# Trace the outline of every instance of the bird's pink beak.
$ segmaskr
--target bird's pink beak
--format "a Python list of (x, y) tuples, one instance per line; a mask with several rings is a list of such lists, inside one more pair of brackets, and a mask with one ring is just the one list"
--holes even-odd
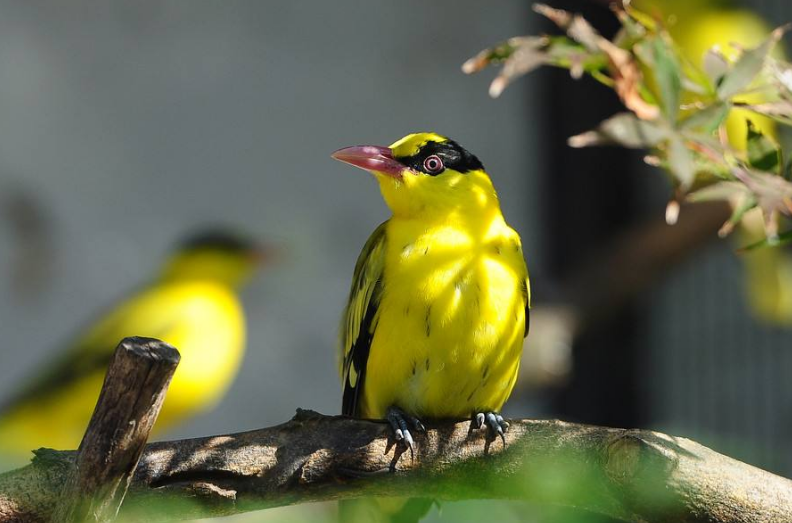
[(335, 159), (362, 169), (372, 172), (378, 172), (398, 180), (403, 180), (403, 172), (407, 167), (395, 160), (389, 147), (364, 145), (366, 146), (356, 146), (344, 148), (334, 152), (331, 156)]

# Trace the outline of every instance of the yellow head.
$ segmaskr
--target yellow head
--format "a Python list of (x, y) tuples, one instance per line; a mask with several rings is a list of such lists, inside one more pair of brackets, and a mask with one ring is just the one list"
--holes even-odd
[(371, 172), (378, 180), (383, 197), (395, 216), (409, 218), (429, 219), (436, 217), (447, 219), (452, 216), (473, 218), (499, 209), (497, 197), (489, 177), (478, 159), (454, 141), (434, 133), (415, 133), (407, 136), (387, 147), (373, 146), (358, 146), (345, 148), (335, 152), (333, 158)]
[(162, 275), (163, 280), (209, 280), (235, 287), (241, 286), (249, 280), (257, 269), (267, 257), (267, 251), (243, 236), (224, 230), (207, 230), (191, 236), (181, 243), (166, 263)]

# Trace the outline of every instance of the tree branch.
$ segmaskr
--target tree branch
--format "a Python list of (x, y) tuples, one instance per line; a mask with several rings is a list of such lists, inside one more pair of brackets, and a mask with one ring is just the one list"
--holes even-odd
[[(417, 435), (417, 449), (413, 460), (406, 454), (396, 463), (385, 424), (300, 411), (290, 422), (270, 428), (237, 434), (149, 444), (141, 459), (120, 515), (162, 521), (225, 515), (298, 503), (369, 496), (420, 496), (447, 500), (470, 499), (507, 499), (566, 505), (603, 513), (627, 521), (662, 522), (730, 522), (776, 523), (792, 519), (792, 482), (717, 453), (690, 440), (647, 431), (606, 428), (553, 421), (515, 420), (506, 436), (506, 448), (499, 440), (489, 441), (481, 431), (470, 431), (470, 422), (428, 424), (428, 433)], [(0, 522), (46, 520), (60, 485), (75, 453), (40, 450), (30, 466), (0, 475)], [(395, 463), (395, 473), (387, 472)]]
[(116, 518), (131, 479), (160, 410), (169, 384), (180, 359), (179, 352), (167, 343), (151, 338), (132, 337), (121, 340), (113, 355), (94, 412), (78, 450), (70, 473), (64, 482), (57, 509), (51, 519), (55, 523), (109, 522)]

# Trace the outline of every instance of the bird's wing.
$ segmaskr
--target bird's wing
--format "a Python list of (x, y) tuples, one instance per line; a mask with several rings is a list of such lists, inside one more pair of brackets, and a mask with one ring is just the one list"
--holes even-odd
[(164, 313), (175, 311), (172, 307), (152, 307), (153, 303), (159, 301), (160, 291), (156, 288), (141, 293), (117, 306), (105, 317), (93, 325), (64, 352), (60, 354), (35, 377), (23, 386), (19, 391), (0, 406), (0, 413), (5, 413), (17, 406), (30, 402), (41, 400), (56, 394), (66, 386), (106, 369), (116, 346), (129, 332), (151, 337), (164, 338), (173, 327), (178, 315)]
[(524, 339), (528, 335), (530, 323), (530, 312), (531, 302), (530, 285), (529, 278), (526, 274), (525, 280), (524, 278), (523, 283), (522, 291), (525, 302), (525, 316)]
[(346, 415), (354, 416), (358, 415), (359, 403), (363, 388), (370, 347), (376, 323), (376, 317), (381, 295), (385, 261), (386, 221), (374, 231), (365, 245), (356, 264), (348, 303), (343, 316), (341, 330), (341, 374), (343, 386), (342, 412)]

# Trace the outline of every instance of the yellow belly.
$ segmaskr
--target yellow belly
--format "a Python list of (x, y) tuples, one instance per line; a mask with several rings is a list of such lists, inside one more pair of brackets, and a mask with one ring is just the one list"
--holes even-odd
[(452, 230), (438, 231), (410, 242), (410, 230), (389, 232), (388, 250), (383, 292), (366, 370), (361, 413), (362, 417), (381, 418), (389, 406), (395, 405), (418, 417), (441, 418), (445, 417), (462, 418), (478, 411), (499, 411), (509, 396), (516, 380), (522, 347), (525, 321), (525, 303), (521, 289), (525, 279), (525, 267), (518, 241), (513, 238), (499, 238), (493, 241), (478, 241), (460, 236)]

